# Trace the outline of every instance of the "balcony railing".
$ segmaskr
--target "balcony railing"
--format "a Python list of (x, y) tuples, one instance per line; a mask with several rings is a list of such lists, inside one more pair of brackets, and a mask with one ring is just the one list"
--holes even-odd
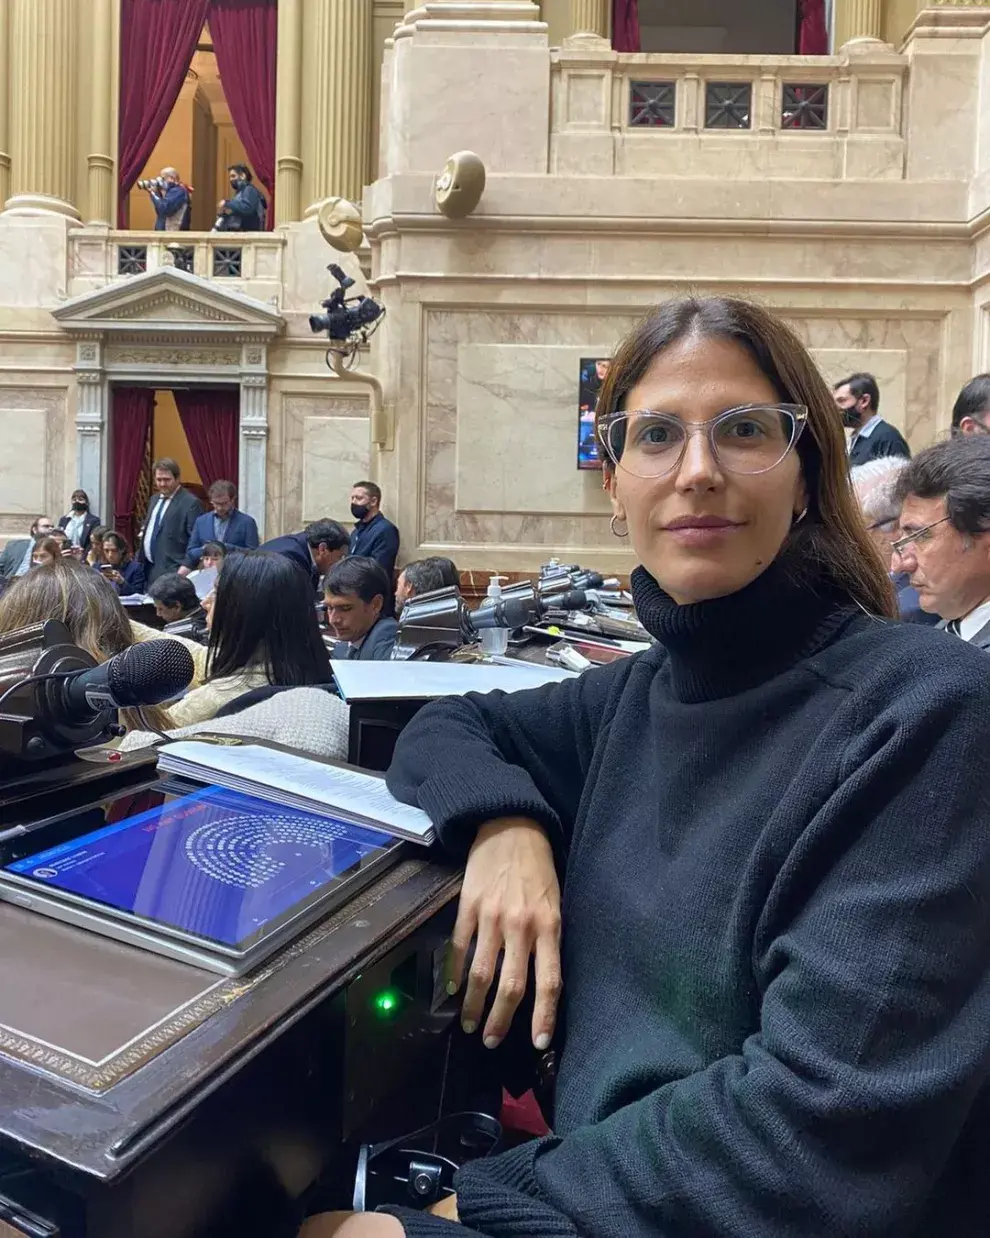
[(900, 179), (903, 175), (902, 94), (907, 60), (881, 47), (851, 57), (747, 56), (660, 54), (621, 54), (577, 44), (553, 51), (552, 169), (559, 174), (743, 177)]
[(72, 234), (71, 282), (73, 295), (171, 265), (210, 281), (222, 282), (265, 300), (281, 293), (283, 237), (270, 233), (239, 234), (227, 233), (100, 231), (85, 229)]

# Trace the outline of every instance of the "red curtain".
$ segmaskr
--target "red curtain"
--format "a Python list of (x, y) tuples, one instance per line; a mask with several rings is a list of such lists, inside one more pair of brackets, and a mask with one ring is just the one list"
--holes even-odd
[(613, 0), (612, 15), (612, 45), (614, 50), (621, 52), (637, 52), (641, 50), (638, 10), (638, 0)]
[(118, 164), (118, 227), (127, 228), (129, 223), (128, 195), (151, 155), (177, 99), (206, 18), (209, 0), (121, 0), (120, 77)]
[(151, 388), (113, 386), (112, 391), (111, 431), (113, 463), (113, 527), (126, 538), (132, 547), (135, 532), (134, 505), (154, 409), (154, 392)]
[(274, 219), (276, 90), (277, 0), (212, 0), (208, 16), (209, 27), (225, 96), (237, 134), (241, 138), (251, 164), (266, 193), (268, 204), (268, 226), (272, 228)]
[(237, 389), (223, 388), (202, 388), (174, 391), (181, 421), (202, 484), (207, 490), (217, 480), (227, 480), (237, 485), (238, 469), (239, 393)]
[(825, 6), (824, 0), (798, 0), (798, 12), (799, 20), (797, 46), (797, 53), (803, 55), (827, 55), (829, 51), (829, 37), (826, 23)]

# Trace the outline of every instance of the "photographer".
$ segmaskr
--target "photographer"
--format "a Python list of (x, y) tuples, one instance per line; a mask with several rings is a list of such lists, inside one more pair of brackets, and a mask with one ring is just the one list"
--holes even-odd
[(179, 174), (175, 168), (168, 167), (163, 169), (156, 180), (139, 182), (140, 187), (147, 189), (156, 213), (155, 231), (188, 230), (190, 226), (191, 206), (190, 191), (179, 179)]
[(251, 171), (244, 164), (236, 164), (228, 168), (230, 184), (234, 194), (232, 198), (218, 202), (218, 218), (214, 227), (214, 231), (266, 231), (267, 200), (254, 185)]

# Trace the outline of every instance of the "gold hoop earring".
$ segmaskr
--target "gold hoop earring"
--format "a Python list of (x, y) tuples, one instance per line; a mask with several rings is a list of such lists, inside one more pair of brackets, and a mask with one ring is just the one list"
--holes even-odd
[(628, 527), (627, 526), (624, 532), (618, 532), (616, 529), (616, 523), (620, 518), (614, 513), (610, 521), (610, 530), (613, 536), (621, 539), (629, 536)]

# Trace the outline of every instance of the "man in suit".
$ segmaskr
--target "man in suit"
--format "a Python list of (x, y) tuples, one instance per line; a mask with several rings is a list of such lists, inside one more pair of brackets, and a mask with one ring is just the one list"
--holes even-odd
[(322, 577), (348, 552), (349, 536), (341, 525), (327, 518), (311, 522), (303, 531), (271, 539), (262, 545), (260, 549), (281, 554), (294, 562), (310, 575), (315, 593)]
[(399, 549), (399, 532), (396, 526), (386, 519), (380, 510), (382, 492), (375, 483), (368, 481), (358, 481), (352, 488), (350, 499), (352, 515), (356, 523), (350, 538), (350, 554), (372, 558), (381, 564), (390, 582), (392, 581), (395, 564)]
[(843, 425), (853, 430), (849, 453), (850, 466), (854, 467), (883, 456), (896, 456), (911, 457), (910, 447), (898, 430), (879, 416), (879, 390), (875, 378), (867, 373), (857, 373), (837, 384), (834, 389), (834, 398), (841, 412)]
[(156, 493), (150, 501), (144, 524), (138, 539), (141, 559), (145, 563), (147, 584), (151, 584), (164, 573), (175, 573), (185, 562), (190, 539), (197, 517), (202, 513), (202, 506), (197, 498), (180, 485), (180, 465), (172, 458), (161, 458), (153, 463), (153, 476)]
[(236, 507), (237, 490), (233, 483), (227, 480), (218, 480), (209, 488), (208, 495), (212, 511), (204, 513), (196, 519), (188, 544), (185, 562), (177, 571), (181, 576), (200, 566), (204, 545), (209, 542), (218, 542), (228, 549), (256, 549), (260, 543), (256, 520)]
[(39, 516), (30, 527), (30, 537), (15, 539), (7, 543), (0, 555), (0, 577), (11, 578), (23, 575), (29, 570), (32, 564), (32, 556), (36, 539), (50, 534), (55, 526), (48, 516)]
[(923, 610), (943, 616), (942, 628), (976, 647), (990, 652), (990, 439), (986, 436), (960, 436), (927, 448), (904, 469), (896, 481), (895, 497), (900, 506), (899, 536), (893, 543), (893, 569), (906, 572)]
[(348, 556), (333, 567), (324, 584), (327, 624), (337, 641), (331, 651), (331, 658), (354, 660), (387, 660), (391, 657), (398, 626), (396, 620), (387, 616), (391, 594), (391, 583), (382, 566), (374, 560), (363, 556)]
[[(852, 468), (850, 477), (868, 532), (884, 563), (890, 571), (893, 543), (899, 531), (900, 502), (894, 498), (898, 478), (911, 462), (903, 457), (881, 457)], [(899, 613), (902, 621), (935, 627), (940, 621), (940, 615), (922, 610), (917, 593), (905, 572), (889, 572), (897, 595)]]

